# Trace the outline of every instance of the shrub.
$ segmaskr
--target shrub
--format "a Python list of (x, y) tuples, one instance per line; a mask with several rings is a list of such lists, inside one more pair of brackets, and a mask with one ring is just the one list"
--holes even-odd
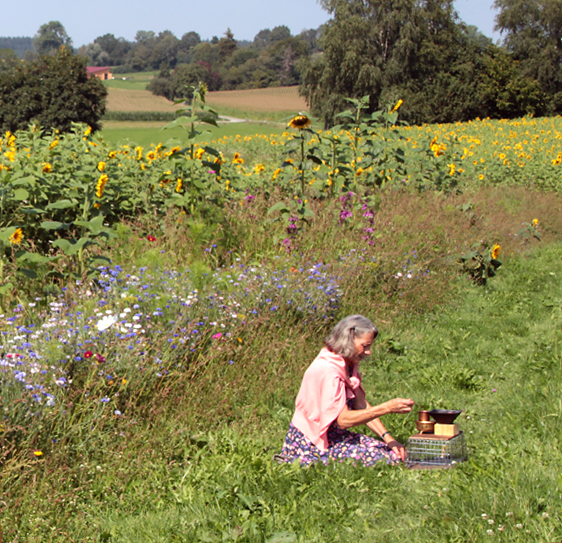
[(31, 123), (35, 123), (45, 128), (68, 132), (74, 123), (86, 123), (95, 131), (101, 127), (100, 120), (105, 112), (107, 91), (101, 82), (96, 78), (88, 79), (85, 68), (85, 60), (72, 54), (62, 46), (56, 55), (42, 57), (37, 60), (0, 75), (0, 101), (3, 105), (0, 114), (0, 130), (13, 132), (25, 128)]

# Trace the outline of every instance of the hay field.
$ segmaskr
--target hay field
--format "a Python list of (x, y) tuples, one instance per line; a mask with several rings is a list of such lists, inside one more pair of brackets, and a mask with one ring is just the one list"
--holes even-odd
[(108, 111), (137, 112), (171, 112), (180, 107), (175, 105), (163, 97), (154, 95), (148, 91), (144, 90), (114, 88), (108, 87), (107, 108)]
[(219, 109), (222, 107), (229, 109), (239, 109), (245, 111), (276, 112), (283, 112), (287, 111), (296, 112), (308, 109), (306, 102), (298, 93), (298, 87), (294, 86), (292, 87), (278, 87), (259, 89), (220, 91), (209, 92), (207, 99), (207, 103), (213, 107)]
[[(297, 87), (277, 87), (275, 88), (255, 89), (209, 92), (207, 96), (207, 103), (220, 113), (224, 110), (229, 113), (239, 111), (245, 113), (244, 117), (248, 117), (253, 111), (257, 114), (289, 112), (296, 113), (307, 109), (307, 105), (303, 97), (299, 96)], [(171, 112), (180, 107), (162, 97), (156, 96), (145, 90), (108, 87), (108, 94), (107, 107), (108, 111), (124, 111), (128, 112), (143, 111)]]

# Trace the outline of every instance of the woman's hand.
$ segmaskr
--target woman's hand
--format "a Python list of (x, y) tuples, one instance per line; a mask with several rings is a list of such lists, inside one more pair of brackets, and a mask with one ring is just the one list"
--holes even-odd
[(403, 461), (405, 461), (407, 457), (406, 449), (405, 449), (404, 445), (403, 445), (395, 440), (394, 440), (387, 442), (387, 446), (397, 455), (397, 457)]
[(391, 400), (390, 400), (385, 404), (387, 408), (389, 413), (409, 413), (412, 409), (415, 402), (411, 399), (396, 398)]

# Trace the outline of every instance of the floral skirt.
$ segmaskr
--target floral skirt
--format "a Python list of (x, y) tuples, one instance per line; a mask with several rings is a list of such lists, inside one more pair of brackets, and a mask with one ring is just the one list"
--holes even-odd
[(293, 462), (299, 460), (301, 465), (307, 465), (317, 461), (327, 464), (331, 461), (342, 461), (347, 458), (360, 462), (366, 466), (371, 466), (380, 461), (384, 460), (388, 464), (397, 464), (401, 462), (399, 458), (385, 443), (371, 437), (341, 429), (334, 420), (328, 430), (328, 450), (320, 450), (299, 430), (291, 423), (279, 458), (286, 462)]

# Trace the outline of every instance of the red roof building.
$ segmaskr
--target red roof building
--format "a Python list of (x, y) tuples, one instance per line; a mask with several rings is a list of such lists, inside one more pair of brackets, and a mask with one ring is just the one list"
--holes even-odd
[(113, 76), (110, 71), (110, 67), (93, 67), (89, 66), (86, 67), (87, 73), (88, 78), (96, 77), (102, 80), (106, 80), (113, 79)]

